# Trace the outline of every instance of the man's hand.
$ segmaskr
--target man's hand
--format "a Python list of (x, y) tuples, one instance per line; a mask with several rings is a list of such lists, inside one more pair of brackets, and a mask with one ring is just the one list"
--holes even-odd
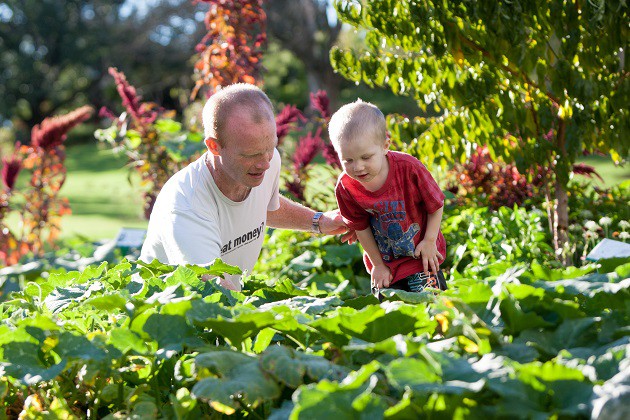
[(430, 268), (433, 273), (438, 273), (440, 262), (439, 264), (439, 260), (445, 258), (438, 252), (437, 247), (436, 240), (425, 238), (416, 246), (414, 253), (414, 258), (421, 258), (423, 263), (424, 273), (428, 276)]
[(341, 235), (341, 241), (350, 244), (354, 243), (357, 239), (355, 231), (349, 229), (347, 225), (344, 222), (340, 214), (339, 210), (334, 210), (323, 213), (323, 214), (319, 221), (320, 230), (323, 234), (332, 235)]
[(371, 274), (371, 282), (373, 287), (377, 287), (379, 289), (389, 287), (393, 276), (392, 275), (390, 269), (386, 265), (382, 264), (383, 265), (377, 265), (373, 266)]
[(204, 274), (201, 279), (203, 280), (201, 281), (212, 281), (224, 288), (230, 290), (240, 291), (240, 285), (238, 286), (234, 285), (232, 282), (221, 277), (218, 277), (212, 276), (208, 274)]

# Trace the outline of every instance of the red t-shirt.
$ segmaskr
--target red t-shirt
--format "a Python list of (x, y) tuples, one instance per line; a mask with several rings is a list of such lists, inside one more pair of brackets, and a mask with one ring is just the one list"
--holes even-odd
[[(425, 236), (428, 214), (432, 214), (443, 206), (445, 196), (425, 166), (416, 158), (405, 153), (389, 151), (387, 155), (389, 163), (389, 171), (385, 183), (379, 190), (372, 192), (366, 189), (358, 182), (343, 172), (338, 179), (335, 191), (340, 212), (345, 222), (353, 230), (363, 230), (370, 227), (385, 263), (391, 271), (395, 282), (409, 275), (423, 271), (422, 260), (413, 258), (415, 247)], [(440, 230), (437, 240), (437, 249), (444, 257), (446, 250), (445, 240)], [(372, 264), (366, 253), (363, 258), (367, 269), (371, 273)]]

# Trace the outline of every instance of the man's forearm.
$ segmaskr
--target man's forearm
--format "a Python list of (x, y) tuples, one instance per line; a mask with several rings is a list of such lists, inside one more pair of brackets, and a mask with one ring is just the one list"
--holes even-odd
[(274, 228), (299, 230), (308, 231), (312, 230), (312, 221), (315, 211), (288, 199), (286, 197), (280, 196), (280, 208), (275, 211), (267, 211), (267, 225)]

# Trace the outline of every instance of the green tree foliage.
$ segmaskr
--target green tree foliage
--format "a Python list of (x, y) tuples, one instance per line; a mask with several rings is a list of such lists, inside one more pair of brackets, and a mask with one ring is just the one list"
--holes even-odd
[(280, 42), (282, 46), (293, 53), (297, 59), (303, 63), (309, 92), (314, 92), (325, 89), (334, 104), (343, 85), (343, 79), (334, 73), (330, 65), (329, 50), (336, 41), (341, 30), (341, 22), (330, 19), (327, 12), (329, 5), (328, 0), (275, 0), (263, 2), (268, 20), (268, 32), (271, 38)]
[(520, 170), (539, 166), (547, 175), (547, 196), (555, 246), (560, 255), (566, 248), (568, 213), (566, 187), (572, 175), (573, 164), (581, 153), (598, 151), (610, 154), (615, 162), (620, 162), (628, 154), (630, 86), (628, 66), (625, 56), (628, 42), (628, 7), (624, 1), (521, 1), (482, 2), (467, 0), (443, 1), (339, 0), (334, 3), (341, 19), (366, 33), (365, 51), (333, 49), (331, 55), (333, 66), (348, 79), (374, 86), (388, 86), (394, 93), (414, 97), (422, 108), (432, 106), (439, 114), (436, 118), (394, 119), (391, 134), (400, 147), (420, 157), (425, 163), (446, 165), (454, 161), (466, 161), (476, 145), (487, 145), (492, 156), (515, 162)]
[[(173, 99), (171, 91), (176, 87), (189, 87), (192, 68), (189, 58), (199, 37), (195, 32), (202, 28), (194, 19), (194, 11), (201, 7), (185, 0), (153, 2), (150, 9), (139, 11), (123, 0), (8, 0), (0, 3), (0, 98), (0, 123), (9, 120), (26, 135), (31, 128), (48, 116), (88, 103), (97, 107), (110, 104), (102, 81), (110, 66), (115, 66), (143, 82), (142, 91), (147, 99), (158, 100), (170, 108)], [(110, 96), (114, 99), (113, 83)]]

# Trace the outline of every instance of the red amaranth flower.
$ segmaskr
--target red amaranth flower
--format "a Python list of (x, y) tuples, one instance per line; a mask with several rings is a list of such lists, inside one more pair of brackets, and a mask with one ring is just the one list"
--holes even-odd
[[(3, 157), (2, 162), (1, 177), (3, 182), (10, 192), (14, 188), (17, 177), (19, 173), (22, 168), (22, 161), (16, 153), (9, 157)], [(18, 150), (20, 145), (21, 144), (17, 143), (15, 149)]]
[(310, 93), (310, 98), (313, 108), (320, 112), (320, 113), (325, 120), (328, 120), (331, 116), (330, 110), (329, 108), (330, 102), (328, 97), (326, 91), (322, 90), (319, 90), (315, 93)]
[(292, 105), (286, 105), (280, 112), (276, 117), (275, 122), (276, 120), (277, 134), (279, 144), (282, 140), (291, 130), (297, 128), (290, 125), (294, 123), (299, 119), (304, 123), (306, 119), (300, 110), (296, 106)]
[(157, 112), (151, 109), (151, 107), (146, 104), (140, 102), (141, 98), (137, 93), (136, 89), (128, 82), (124, 74), (113, 67), (109, 67), (109, 72), (114, 78), (117, 90), (122, 99), (123, 105), (129, 114), (130, 114), (137, 124), (142, 125), (151, 124), (157, 117)]
[(322, 153), (327, 163), (331, 166), (335, 168), (341, 168), (341, 163), (332, 143), (329, 142), (324, 145)]
[(285, 184), (287, 189), (297, 200), (301, 201), (305, 201), (304, 191), (304, 187), (299, 178), (296, 178), (292, 181), (288, 182)]
[(116, 120), (118, 118), (111, 110), (104, 106), (102, 106), (98, 112), (98, 116), (101, 118), (107, 118), (112, 120)]
[(594, 167), (583, 163), (578, 163), (574, 164), (572, 169), (575, 174), (577, 174), (591, 178), (594, 176), (598, 178), (600, 181), (604, 182), (603, 178), (598, 174)]
[(65, 115), (46, 118), (39, 124), (34, 126), (31, 133), (31, 143), (32, 147), (48, 150), (52, 149), (62, 144), (65, 140), (67, 136), (67, 132), (77, 125), (91, 117), (93, 111), (92, 107), (86, 105), (75, 110)]
[(298, 172), (312, 161), (317, 154), (317, 153), (321, 151), (323, 147), (323, 141), (321, 138), (321, 126), (315, 134), (309, 133), (304, 137), (302, 137), (298, 143), (293, 156), (294, 169)]

